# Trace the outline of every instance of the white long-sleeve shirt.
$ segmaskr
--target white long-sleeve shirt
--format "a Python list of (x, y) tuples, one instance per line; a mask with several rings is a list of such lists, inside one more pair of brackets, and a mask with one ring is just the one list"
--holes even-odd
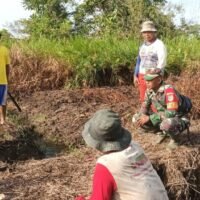
[(142, 44), (139, 51), (138, 60), (135, 71), (135, 75), (141, 74), (145, 74), (146, 69), (151, 68), (160, 68), (164, 74), (164, 67), (166, 66), (167, 52), (166, 48), (164, 44), (160, 39), (156, 39), (153, 43), (149, 44), (145, 43)]

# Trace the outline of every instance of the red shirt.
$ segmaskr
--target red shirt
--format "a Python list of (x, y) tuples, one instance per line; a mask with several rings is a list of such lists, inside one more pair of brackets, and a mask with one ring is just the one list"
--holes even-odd
[[(115, 181), (112, 175), (106, 167), (100, 164), (97, 164), (95, 168), (95, 170), (93, 180), (93, 189), (91, 197), (86, 199), (93, 200), (111, 200), (114, 192), (117, 188)], [(76, 197), (75, 200), (87, 200), (82, 196), (78, 196), (80, 197)]]

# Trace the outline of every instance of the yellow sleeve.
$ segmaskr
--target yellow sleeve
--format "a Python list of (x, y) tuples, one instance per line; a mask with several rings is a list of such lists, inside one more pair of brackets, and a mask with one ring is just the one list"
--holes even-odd
[(9, 51), (6, 47), (5, 50), (5, 57), (6, 65), (10, 64), (10, 58)]

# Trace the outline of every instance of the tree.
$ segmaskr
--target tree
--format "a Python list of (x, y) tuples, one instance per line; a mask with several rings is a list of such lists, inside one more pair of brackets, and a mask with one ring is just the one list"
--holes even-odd
[(66, 7), (67, 3), (70, 3), (70, 0), (23, 0), (23, 4), (25, 8), (25, 9), (32, 10), (33, 14), (31, 15), (30, 19), (26, 20), (22, 20), (22, 23), (24, 26), (25, 33), (29, 34), (29, 35), (37, 37), (42, 35), (48, 37), (57, 38), (66, 37), (69, 35), (69, 31), (71, 28), (71, 23), (69, 19), (69, 14), (67, 11)]
[(138, 35), (140, 28), (141, 22), (148, 19), (154, 21), (158, 28), (158, 30), (161, 25), (160, 33), (164, 35), (172, 31), (175, 27), (172, 20), (172, 15), (164, 14), (163, 9), (166, 3), (166, 0), (139, 0), (141, 1), (135, 0), (86, 0), (77, 7), (74, 18), (75, 20), (75, 28), (78, 32), (89, 33), (98, 30), (98, 32), (103, 32), (107, 31), (112, 32), (121, 32), (121, 33)]
[(141, 22), (148, 19), (154, 21), (158, 29), (162, 35), (172, 33), (175, 27), (172, 21), (172, 15), (163, 13), (163, 9), (166, 3), (166, 0), (85, 0), (80, 3), (76, 0), (24, 0), (23, 3), (25, 8), (33, 11), (32, 17), (28, 20), (23, 20), (22, 22), (25, 27), (25, 32), (36, 37), (43, 35), (47, 37), (59, 38), (66, 37), (72, 34), (84, 34), (88, 35), (95, 34), (118, 33), (121, 35), (130, 35), (139, 36)]

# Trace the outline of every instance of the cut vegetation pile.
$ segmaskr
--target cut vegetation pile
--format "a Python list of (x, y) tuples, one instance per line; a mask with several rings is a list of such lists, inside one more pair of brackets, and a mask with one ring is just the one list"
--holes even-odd
[[(15, 160), (14, 163), (8, 166), (6, 172), (0, 172), (0, 191), (5, 194), (10, 198), (15, 199), (63, 199), (73, 200), (75, 196), (82, 194), (89, 195), (91, 191), (92, 175), (97, 155), (95, 151), (85, 146), (81, 137), (81, 133), (84, 124), (97, 109), (109, 107), (120, 114), (124, 126), (132, 132), (134, 140), (138, 142), (144, 148), (146, 153), (149, 157), (160, 176), (167, 190), (171, 200), (198, 200), (200, 197), (200, 184), (199, 180), (200, 174), (200, 138), (199, 134), (200, 130), (200, 120), (192, 120), (191, 135), (192, 145), (188, 140), (186, 132), (181, 135), (181, 146), (173, 152), (167, 152), (166, 147), (168, 140), (159, 145), (154, 145), (155, 135), (151, 134), (142, 135), (137, 133), (131, 122), (131, 117), (136, 111), (139, 104), (137, 90), (131, 86), (125, 86), (123, 87), (64, 90), (58, 90), (41, 92), (37, 92), (25, 98), (21, 101), (23, 112), (27, 114), (26, 117), (35, 128), (34, 132), (39, 134), (46, 138), (62, 143), (66, 145), (65, 151), (57, 157), (40, 160), (29, 159), (27, 158), (37, 158), (30, 154), (24, 157), (29, 160), (20, 161), (20, 155), (22, 147), (22, 142), (27, 148), (26, 141), (20, 141), (20, 147), (19, 152), (14, 154), (19, 155), (19, 161)], [(2, 141), (1, 146), (4, 147), (7, 143)], [(2, 148), (2, 155), (5, 152)], [(26, 149), (25, 153), (30, 151)], [(31, 148), (34, 146), (29, 144)]]
[(171, 152), (166, 150), (166, 146), (169, 141), (169, 139), (165, 141), (159, 145), (155, 145), (155, 139), (156, 141), (155, 135), (140, 135), (135, 132), (135, 140), (140, 143), (151, 160), (154, 166), (161, 178), (168, 192), (169, 198), (171, 200), (198, 200), (200, 197), (200, 145), (200, 125), (196, 126), (197, 121), (193, 121), (191, 129), (191, 136), (192, 144), (188, 141), (187, 134), (184, 132), (179, 138), (181, 146), (177, 149)]
[[(70, 72), (65, 70), (64, 65), (53, 59), (36, 58), (35, 56), (22, 55), (21, 51), (15, 50), (13, 55), (11, 79), (11, 90), (21, 95), (24, 93), (35, 91), (37, 92), (23, 97), (19, 102), (22, 107), (23, 114), (28, 122), (26, 125), (31, 127), (26, 130), (32, 131), (42, 137), (65, 146), (65, 150), (56, 157), (40, 160), (40, 155), (36, 157), (37, 151), (26, 148), (36, 147), (30, 143), (34, 140), (27, 138), (29, 143), (26, 142), (26, 136), (31, 135), (23, 132), (24, 138), (15, 136), (12, 127), (25, 126), (18, 123), (20, 121), (14, 118), (15, 108), (10, 113), (10, 126), (1, 130), (0, 135), (0, 151), (1, 155), (0, 160), (8, 164), (0, 173), (0, 191), (9, 199), (62, 199), (73, 200), (75, 196), (82, 194), (89, 195), (91, 191), (92, 174), (94, 167), (96, 158), (98, 154), (84, 145), (81, 134), (84, 124), (97, 109), (104, 108), (111, 108), (120, 114), (124, 126), (132, 132), (133, 138), (136, 141), (144, 148), (161, 178), (169, 194), (170, 200), (200, 200), (200, 110), (199, 93), (200, 83), (199, 79), (200, 71), (191, 70), (183, 72), (180, 77), (174, 76), (169, 76), (168, 82), (172, 83), (179, 90), (184, 94), (190, 96), (194, 106), (191, 113), (192, 121), (191, 131), (190, 135), (192, 143), (189, 142), (185, 131), (180, 137), (181, 146), (172, 152), (166, 151), (166, 145), (169, 141), (168, 139), (161, 144), (155, 145), (155, 135), (151, 134), (142, 135), (137, 133), (131, 122), (132, 115), (136, 112), (139, 106), (138, 95), (138, 91), (132, 85), (96, 88), (88, 88), (69, 90), (64, 89), (56, 90), (54, 89), (61, 88), (65, 85), (66, 78), (70, 76)], [(6, 151), (6, 147), (12, 149), (11, 145), (14, 145), (14, 152), (10, 151)], [(15, 152), (15, 159), (12, 157)], [(19, 156), (23, 153), (23, 157)]]

